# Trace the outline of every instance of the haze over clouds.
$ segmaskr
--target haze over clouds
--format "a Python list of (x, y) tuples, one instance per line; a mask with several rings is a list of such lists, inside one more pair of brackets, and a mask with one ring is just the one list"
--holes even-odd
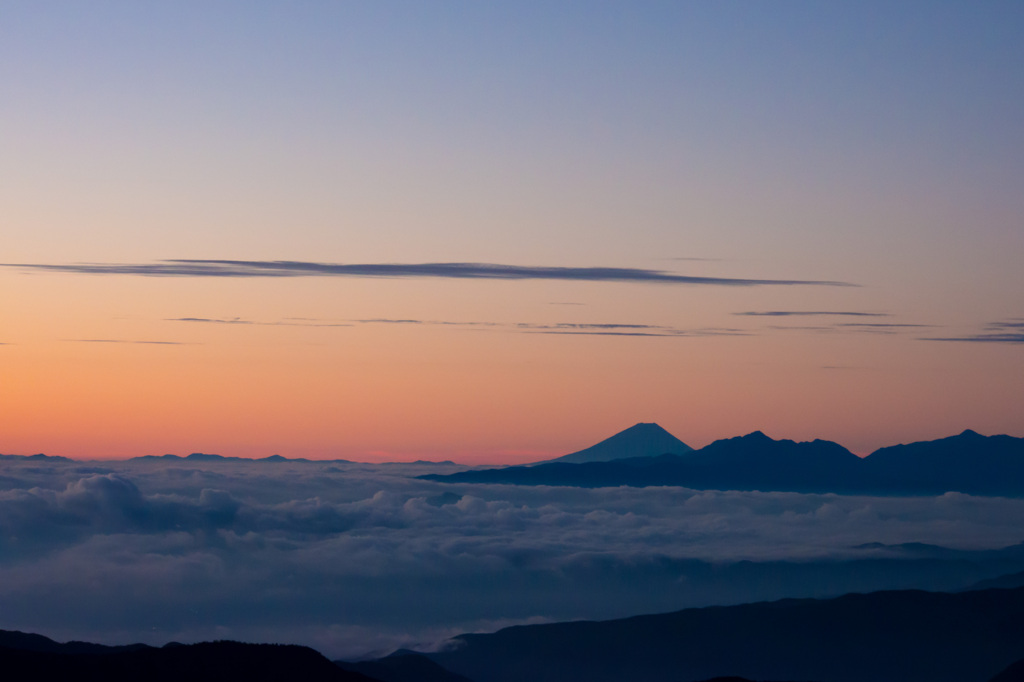
[[(411, 478), (419, 473), (454, 470), (454, 465), (369, 465), (337, 462), (207, 461), (156, 458), (129, 462), (80, 462), (31, 459), (5, 460), (0, 495), (0, 593), (5, 627), (108, 642), (194, 640), (223, 637), (311, 644), (336, 657), (437, 640), (465, 631), (490, 630), (510, 623), (621, 616), (700, 605), (797, 595), (822, 595), (881, 586), (957, 587), (1007, 570), (1009, 564), (955, 561), (946, 565), (883, 547), (856, 547), (868, 543), (924, 542), (967, 550), (995, 549), (1022, 541), (1024, 501), (950, 494), (932, 498), (873, 498), (778, 493), (694, 491), (680, 488), (575, 489), (476, 485), (451, 486)], [(869, 571), (843, 565), (850, 560), (883, 560)]]

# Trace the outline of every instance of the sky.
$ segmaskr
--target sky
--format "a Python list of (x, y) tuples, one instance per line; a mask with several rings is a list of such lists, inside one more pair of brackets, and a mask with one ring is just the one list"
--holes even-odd
[(964, 429), (1024, 436), (1024, 70), (1024, 6), (1016, 2), (516, 2), (177, 2), (157, 3), (0, 2), (0, 452), (100, 459), (202, 451), (227, 455), (513, 463), (565, 455), (640, 421), (657, 422), (693, 447), (760, 429), (775, 438), (835, 440), (862, 456), (881, 446), (951, 435)]

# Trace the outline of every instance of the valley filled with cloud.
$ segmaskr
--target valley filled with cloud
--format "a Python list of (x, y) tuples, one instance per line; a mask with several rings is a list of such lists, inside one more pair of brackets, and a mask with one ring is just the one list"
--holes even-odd
[(950, 493), (934, 497), (872, 497), (774, 492), (698, 491), (675, 487), (599, 489), (444, 483), (418, 479), (417, 475), (464, 470), (455, 464), (390, 464), (236, 459), (196, 456), (89, 462), (37, 457), (6, 457), (0, 484), (0, 599), (7, 628), (108, 643), (187, 641), (222, 638), (307, 644), (335, 657), (356, 657), (404, 646), (439, 647), (449, 636), (521, 623), (610, 618), (706, 605), (895, 588), (957, 589), (1024, 568), (1020, 529), (1024, 526), (1024, 500)]

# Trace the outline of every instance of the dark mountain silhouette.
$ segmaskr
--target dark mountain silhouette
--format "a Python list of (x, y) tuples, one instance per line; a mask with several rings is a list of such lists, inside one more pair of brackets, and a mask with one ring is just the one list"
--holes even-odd
[(684, 454), (692, 451), (693, 449), (655, 423), (639, 423), (587, 448), (546, 462), (581, 463), (603, 461), (668, 454)]
[(61, 456), (53, 456), (40, 453), (39, 454), (27, 455), (0, 454), (0, 459), (20, 459), (32, 461), (42, 460), (70, 462), (75, 460)]
[(991, 679), (989, 682), (1024, 682), (1024, 658), (1012, 664)]
[(859, 477), (862, 463), (859, 458), (837, 444), (820, 440), (802, 443), (786, 440), (776, 441), (757, 431), (746, 436), (717, 441), (700, 450), (680, 455), (665, 455), (576, 464), (559, 462), (523, 467), (511, 467), (460, 472), (449, 475), (427, 475), (422, 477), (433, 480), (459, 482), (509, 483), (531, 485), (568, 485), (588, 487), (669, 485), (703, 489), (782, 490), (814, 492), (858, 492), (868, 484)]
[(161, 648), (138, 645), (111, 647), (81, 642), (60, 644), (41, 636), (17, 632), (0, 631), (0, 675), (11, 682), (67, 679), (83, 682), (134, 682), (141, 680), (160, 682), (245, 680), (255, 682), (289, 682), (296, 679), (305, 682), (374, 682), (374, 678), (340, 668), (311, 648), (292, 645), (253, 644), (225, 641), (187, 645), (169, 644)]
[(730, 675), (729, 677), (716, 677), (709, 680), (706, 680), (702, 682), (757, 682), (754, 680), (749, 680), (744, 677), (734, 677)]
[(1008, 589), (1024, 587), (1024, 571), (1020, 571), (991, 578), (979, 581), (970, 588), (973, 589), (990, 589), (999, 588)]
[(892, 495), (931, 495), (954, 491), (978, 495), (1024, 496), (1024, 439), (1002, 435), (987, 437), (967, 430), (958, 436), (932, 441), (883, 448), (863, 459), (831, 441), (798, 442), (772, 439), (760, 432), (714, 442), (699, 450), (680, 455), (666, 455), (574, 464), (559, 461), (531, 466), (473, 470), (446, 475), (430, 474), (422, 478), (450, 482), (596, 487), (613, 486), (682, 486), (697, 489), (746, 490)]
[(795, 442), (791, 440), (774, 440), (759, 431), (744, 436), (716, 441), (694, 453), (684, 461), (688, 476), (697, 487), (706, 488), (726, 487), (744, 490), (781, 490), (842, 492), (856, 488), (851, 482), (859, 476), (862, 460), (838, 444), (828, 441)]
[(152, 648), (144, 644), (133, 644), (117, 646), (108, 646), (85, 642), (73, 641), (65, 643), (59, 643), (42, 635), (17, 631), (0, 630), (0, 647), (30, 652), (53, 654), (106, 654)]
[(322, 460), (311, 460), (307, 458), (289, 458), (276, 454), (261, 458), (251, 458), (204, 453), (193, 453), (184, 457), (175, 454), (153, 455), (147, 455), (131, 458), (127, 461), (164, 460), (171, 460), (215, 462), (250, 462), (273, 463), (354, 463), (349, 460), (342, 459)]
[(473, 682), (466, 677), (450, 672), (422, 654), (406, 650), (400, 650), (384, 658), (370, 661), (355, 662), (335, 661), (336, 665), (346, 670), (358, 672), (384, 682)]
[(830, 600), (790, 599), (728, 607), (712, 607), (601, 622), (578, 622), (511, 627), (492, 634), (455, 637), (449, 650), (425, 655), (452, 671), (479, 682), (616, 682), (629, 679), (650, 682), (689, 682), (731, 675), (754, 680), (815, 680), (829, 682), (985, 682), (1024, 655), (1024, 589), (975, 591), (953, 594), (916, 591), (898, 591), (848, 595)]
[(889, 487), (897, 492), (932, 493), (939, 494), (952, 490), (982, 495), (1021, 495), (1024, 491), (1024, 438), (1015, 438), (1007, 435), (983, 436), (971, 430), (965, 430), (959, 435), (937, 440), (880, 448), (864, 460), (870, 471), (884, 478)]

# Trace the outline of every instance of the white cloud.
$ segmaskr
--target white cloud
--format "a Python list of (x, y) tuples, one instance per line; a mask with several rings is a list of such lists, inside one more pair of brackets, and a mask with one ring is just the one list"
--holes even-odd
[[(658, 488), (564, 488), (442, 484), (413, 478), (432, 466), (325, 463), (203, 462), (161, 459), (86, 466), (81, 463), (2, 461), (0, 473), (0, 628), (31, 630), (52, 636), (110, 642), (187, 640), (217, 637), (311, 643), (336, 656), (391, 646), (432, 641), (459, 632), (532, 619), (602, 618), (788, 595), (825, 595), (852, 588), (961, 586), (1024, 562), (1024, 557), (997, 562), (980, 553), (972, 568), (949, 561), (900, 562), (898, 548), (854, 548), (865, 543), (925, 542), (975, 551), (1019, 543), (1024, 522), (1024, 500), (948, 495), (932, 498), (880, 498)], [(870, 572), (848, 562), (867, 559), (878, 562)]]

